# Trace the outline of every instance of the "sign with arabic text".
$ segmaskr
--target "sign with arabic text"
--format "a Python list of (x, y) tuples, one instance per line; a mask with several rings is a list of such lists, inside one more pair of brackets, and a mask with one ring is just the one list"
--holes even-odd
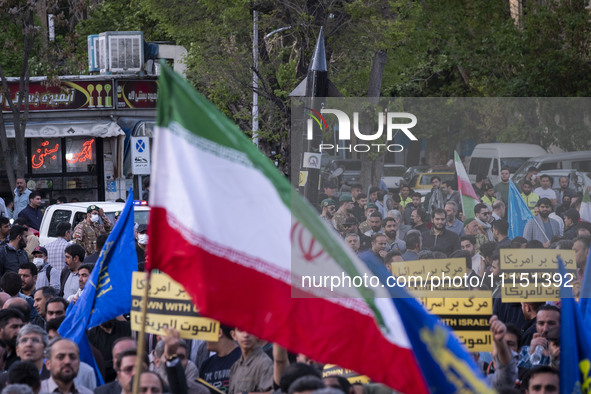
[[(218, 321), (200, 316), (197, 309), (182, 286), (165, 274), (152, 274), (148, 285), (145, 272), (134, 272), (132, 279), (132, 295), (131, 326), (132, 330), (139, 331), (144, 323), (146, 332), (159, 335), (166, 335), (164, 329), (171, 327), (176, 329), (182, 338), (189, 339), (198, 339), (217, 342), (220, 325)], [(141, 309), (143, 301), (142, 297), (146, 286), (149, 286), (148, 311), (145, 322), (142, 321)]]
[(414, 297), (447, 297), (446, 292), (453, 290), (463, 290), (467, 288), (466, 283), (466, 263), (465, 259), (457, 258), (449, 259), (436, 259), (396, 262), (391, 265), (392, 274), (396, 279), (396, 284), (407, 289)]
[(466, 291), (462, 293), (454, 294), (460, 297), (436, 298), (420, 298), (419, 300), (427, 310), (434, 314), (438, 315), (442, 322), (452, 328), (457, 337), (466, 347), (470, 352), (492, 351), (492, 336), (490, 329), (489, 321), (492, 315), (493, 304), (490, 291)]
[(156, 108), (157, 98), (157, 80), (137, 80), (125, 81), (117, 80), (117, 92), (116, 97), (117, 109), (155, 108)]
[[(498, 281), (501, 289), (502, 302), (518, 302), (522, 301), (533, 302), (559, 301), (559, 289), (562, 284), (572, 288), (576, 280), (576, 267), (575, 252), (571, 250), (543, 249), (500, 249), (501, 276)], [(563, 277), (558, 271), (558, 255), (563, 259), (567, 273)]]
[[(78, 109), (112, 109), (114, 88), (113, 81), (110, 79), (106, 80), (80, 81), (66, 81), (62, 80), (58, 86), (48, 86), (41, 82), (31, 82), (29, 86), (29, 111), (77, 110)], [(19, 98), (19, 86), (18, 82), (9, 82), (8, 87), (10, 96), (15, 106)], [(10, 112), (9, 99), (0, 92), (0, 105), (3, 112)]]

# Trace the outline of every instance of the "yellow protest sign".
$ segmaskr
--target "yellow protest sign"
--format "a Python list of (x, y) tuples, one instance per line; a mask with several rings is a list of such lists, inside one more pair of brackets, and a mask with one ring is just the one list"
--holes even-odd
[(200, 316), (191, 299), (182, 286), (165, 274), (152, 274), (149, 286), (149, 296), (147, 305), (148, 311), (145, 322), (143, 322), (141, 313), (142, 299), (147, 283), (146, 273), (134, 271), (132, 279), (132, 295), (131, 326), (132, 330), (140, 331), (142, 324), (146, 326), (145, 331), (152, 334), (165, 335), (164, 328), (172, 327), (179, 331), (181, 337), (187, 339), (200, 339), (210, 341), (218, 341), (219, 321)]
[(445, 297), (447, 291), (454, 290), (462, 290), (467, 289), (466, 260), (459, 258), (452, 258), (448, 259), (435, 259), (397, 262), (391, 264), (392, 274), (396, 279), (396, 284), (409, 290), (414, 296)]
[(432, 313), (438, 315), (442, 322), (449, 326), (460, 341), (464, 343), (469, 351), (475, 352), (486, 351), (492, 351), (492, 336), (490, 330), (489, 321), (492, 314), (492, 302), (491, 293), (487, 291), (464, 291), (465, 296), (461, 296), (461, 292), (453, 292), (456, 297), (448, 297), (444, 298), (440, 297), (433, 298), (427, 297), (419, 299), (426, 309)]
[[(540, 249), (500, 249), (500, 259), (502, 275), (500, 283), (502, 303), (523, 301), (534, 302), (555, 301), (559, 300), (559, 289), (562, 284), (571, 288), (575, 283), (576, 277), (576, 267), (575, 254), (573, 250)], [(558, 255), (563, 259), (567, 273), (564, 277), (558, 273)]]

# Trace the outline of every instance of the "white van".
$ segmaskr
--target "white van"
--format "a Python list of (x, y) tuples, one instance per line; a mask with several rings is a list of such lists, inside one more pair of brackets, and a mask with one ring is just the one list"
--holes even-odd
[(469, 160), (467, 167), (470, 180), (474, 183), (477, 174), (482, 174), (488, 177), (493, 184), (500, 182), (500, 174), (501, 168), (506, 167), (510, 169), (511, 174), (515, 173), (529, 158), (546, 154), (546, 151), (540, 146), (535, 144), (513, 143), (487, 143), (476, 145)]
[[(91, 205), (96, 205), (104, 210), (106, 215), (113, 224), (115, 223), (115, 212), (123, 210), (125, 204), (120, 202), (100, 202), (84, 202), (60, 204), (55, 204), (48, 207), (45, 211), (40, 227), (39, 236), (40, 246), (44, 246), (56, 239), (56, 231), (58, 222), (66, 221), (72, 224), (72, 231), (78, 223), (86, 218), (87, 207)], [(140, 202), (134, 202), (134, 221), (139, 224), (148, 224), (150, 207)]]
[(527, 161), (518, 169), (513, 177), (513, 181), (517, 183), (524, 177), (527, 175), (527, 169), (531, 167), (536, 167), (541, 172), (545, 172), (549, 170), (558, 170), (571, 169), (580, 171), (584, 173), (591, 173), (591, 151), (577, 151), (575, 152), (569, 152), (533, 157)]

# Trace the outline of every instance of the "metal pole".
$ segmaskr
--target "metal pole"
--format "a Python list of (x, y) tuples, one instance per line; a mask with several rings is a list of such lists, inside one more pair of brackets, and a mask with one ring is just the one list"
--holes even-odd
[(252, 140), (254, 144), (258, 147), (259, 143), (258, 136), (259, 125), (258, 112), (258, 78), (257, 74), (258, 66), (258, 12), (255, 10), (253, 10), (253, 95), (252, 118)]

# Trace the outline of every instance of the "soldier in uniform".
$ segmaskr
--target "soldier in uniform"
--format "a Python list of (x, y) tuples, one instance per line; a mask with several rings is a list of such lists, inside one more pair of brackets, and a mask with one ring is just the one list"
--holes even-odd
[[(97, 244), (97, 239), (99, 235), (111, 231), (112, 225), (110, 221), (102, 209), (95, 205), (92, 205), (87, 208), (87, 215), (86, 219), (78, 224), (75, 228), (72, 238), (75, 242), (83, 247), (86, 251), (86, 255), (90, 255), (96, 252)], [(103, 219), (101, 224), (99, 219)]]
[(346, 232), (343, 226), (346, 218), (350, 217), (354, 217), (352, 212), (354, 205), (353, 199), (350, 194), (344, 194), (339, 197), (339, 202), (340, 206), (336, 212), (333, 216), (333, 224), (337, 231), (342, 234)]

